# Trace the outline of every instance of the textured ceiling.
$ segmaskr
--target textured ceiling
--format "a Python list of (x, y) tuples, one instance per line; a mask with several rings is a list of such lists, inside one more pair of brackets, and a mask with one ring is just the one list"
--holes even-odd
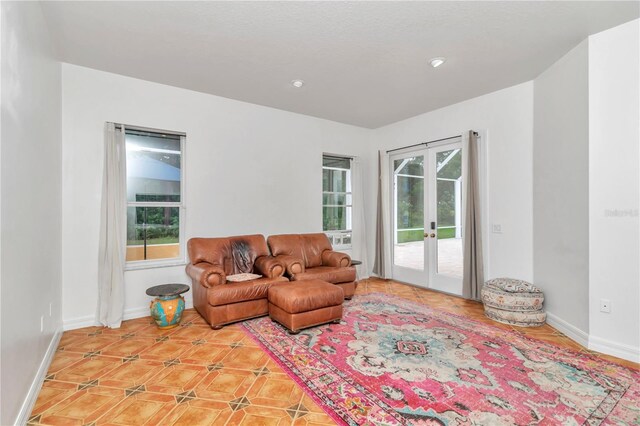
[[(532, 79), (589, 35), (636, 18), (639, 14), (639, 2), (453, 2), (44, 2), (42, 6), (61, 60), (65, 62), (360, 126), (374, 128)], [(449, 60), (437, 70), (429, 67), (427, 59), (443, 55)], [(307, 83), (301, 90), (290, 86), (291, 79), (302, 79)]]

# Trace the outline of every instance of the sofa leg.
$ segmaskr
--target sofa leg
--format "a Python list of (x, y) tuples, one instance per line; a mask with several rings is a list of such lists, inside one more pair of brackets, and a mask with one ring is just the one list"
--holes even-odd
[(223, 328), (223, 325), (213, 325), (210, 327), (214, 330), (219, 330)]
[(296, 335), (300, 333), (300, 330), (290, 330), (287, 332), (291, 335)]
[(339, 324), (341, 323), (341, 319), (338, 319), (331, 321), (335, 324)]

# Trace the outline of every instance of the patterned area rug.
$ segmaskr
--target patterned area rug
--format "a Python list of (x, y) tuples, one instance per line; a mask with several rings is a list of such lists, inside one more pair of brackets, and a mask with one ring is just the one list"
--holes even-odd
[(342, 323), (312, 328), (293, 336), (267, 317), (245, 322), (246, 329), (299, 384), (340, 424), (475, 425), (610, 425), (640, 425), (640, 373), (585, 354), (564, 349), (505, 330), (388, 295), (372, 294), (356, 297), (346, 304)]

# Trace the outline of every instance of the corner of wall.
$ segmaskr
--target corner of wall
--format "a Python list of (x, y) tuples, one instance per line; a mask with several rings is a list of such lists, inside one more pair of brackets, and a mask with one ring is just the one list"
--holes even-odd
[(15, 423), (17, 425), (27, 424), (29, 418), (40, 392), (42, 386), (45, 380), (47, 372), (56, 352), (59, 343), (63, 333), (62, 327), (59, 327), (54, 333), (51, 339), (33, 380), (26, 395), (18, 413)]
[[(637, 213), (640, 208), (640, 150), (637, 142), (640, 137), (640, 18), (590, 36), (588, 41), (589, 57), (589, 284), (589, 348), (637, 362), (640, 357), (640, 269), (637, 262), (640, 257), (640, 218)], [(608, 300), (611, 307), (610, 312), (601, 312), (600, 305), (603, 299)]]
[(534, 261), (535, 283), (545, 291), (545, 303), (551, 325), (586, 347), (589, 339), (589, 311), (588, 307), (589, 287), (588, 267), (589, 257), (588, 226), (589, 221), (588, 204), (588, 143), (589, 130), (588, 117), (588, 43), (584, 40), (539, 75), (534, 81), (533, 197)]
[[(1, 374), (0, 387), (2, 391), (0, 424), (25, 423), (54, 353), (62, 330), (61, 309), (62, 278), (61, 273), (62, 169), (61, 160), (61, 65), (56, 59), (41, 4), (37, 2), (2, 2), (2, 117), (1, 169), (4, 177), (2, 181), (2, 250), (1, 254), (2, 274)], [(30, 314), (23, 320), (26, 302)], [(38, 267), (34, 268), (33, 259), (38, 259)]]

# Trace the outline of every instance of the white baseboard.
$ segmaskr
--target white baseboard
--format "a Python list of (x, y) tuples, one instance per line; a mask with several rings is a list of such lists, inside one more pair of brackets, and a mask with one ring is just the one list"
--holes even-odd
[[(63, 327), (64, 331), (73, 330), (88, 327), (101, 325), (96, 319), (96, 315), (85, 316), (63, 320)], [(126, 309), (123, 314), (123, 320), (127, 320), (139, 318), (147, 316), (150, 314), (148, 305), (145, 306)], [(189, 309), (193, 307), (193, 303), (192, 299), (185, 299), (185, 308)]]
[(589, 343), (589, 334), (580, 329), (564, 320), (559, 317), (553, 313), (547, 312), (547, 323), (568, 337), (586, 348), (588, 347)]
[(612, 341), (588, 334), (568, 322), (547, 311), (547, 323), (573, 340), (588, 349), (634, 362), (640, 363), (640, 348)]
[(89, 316), (79, 317), (68, 319), (63, 320), (63, 330), (66, 331), (73, 330), (81, 328), (100, 325), (96, 320), (95, 314)]
[(25, 425), (27, 422), (32, 411), (39, 394), (47, 372), (52, 361), (59, 343), (63, 330), (60, 328), (55, 331), (34, 378), (18, 414), (14, 425)]
[(589, 339), (588, 349), (595, 351), (600, 352), (630, 361), (640, 363), (640, 348), (615, 342), (592, 335)]
[(143, 307), (132, 308), (125, 310), (125, 311), (123, 315), (123, 320), (127, 320), (145, 317), (150, 315), (150, 311), (148, 306)]

